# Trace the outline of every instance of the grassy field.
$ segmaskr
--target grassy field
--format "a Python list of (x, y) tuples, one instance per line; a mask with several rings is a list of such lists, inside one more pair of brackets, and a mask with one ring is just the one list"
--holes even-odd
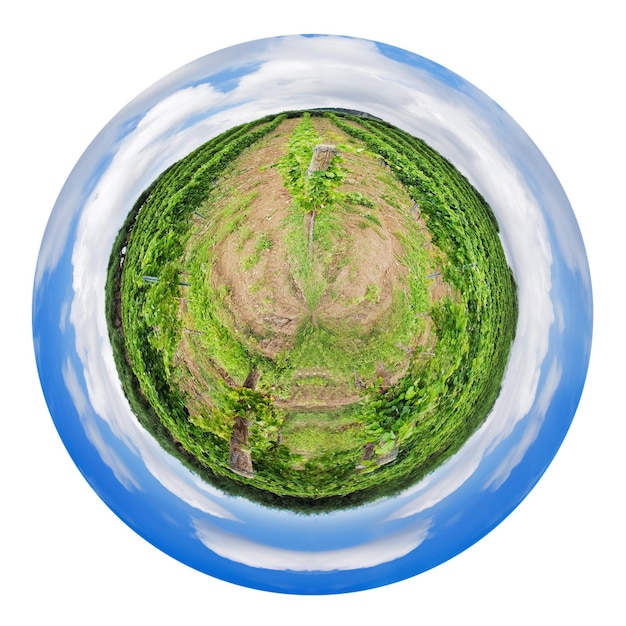
[[(377, 119), (329, 111), (288, 112), (239, 126), (208, 142), (167, 170), (139, 198), (118, 235), (111, 254), (106, 297), (110, 337), (123, 388), (138, 419), (160, 444), (201, 477), (222, 489), (271, 505), (309, 512), (352, 506), (394, 493), (418, 481), (456, 452), (485, 419), (498, 396), (517, 322), (517, 289), (499, 241), (497, 222), (488, 204), (455, 167), (423, 142)], [(315, 145), (332, 145), (335, 154), (325, 169), (309, 170)], [(233, 459), (246, 458), (245, 472)]]

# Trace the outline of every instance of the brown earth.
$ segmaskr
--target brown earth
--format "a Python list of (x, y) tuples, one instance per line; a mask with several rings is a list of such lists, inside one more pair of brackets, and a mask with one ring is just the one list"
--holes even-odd
[[(244, 195), (258, 190), (258, 194), (251, 202), (246, 225), (257, 235), (266, 234), (272, 242), (272, 248), (264, 252), (256, 266), (245, 272), (241, 270), (241, 259), (253, 253), (256, 237), (250, 237), (242, 247), (237, 236), (226, 237), (216, 248), (216, 261), (211, 274), (212, 287), (228, 286), (230, 310), (238, 312), (235, 318), (238, 331), (258, 338), (258, 349), (269, 358), (290, 347), (295, 332), (302, 320), (308, 316), (321, 320), (330, 328), (337, 325), (358, 325), (364, 335), (388, 312), (394, 288), (401, 288), (408, 269), (398, 261), (404, 252), (396, 234), (406, 230), (398, 211), (384, 199), (383, 187), (377, 177), (386, 173), (384, 167), (375, 159), (365, 154), (342, 153), (343, 167), (354, 173), (345, 180), (339, 191), (360, 193), (376, 205), (381, 227), (368, 223), (359, 212), (342, 216), (340, 241), (327, 269), (327, 288), (313, 311), (308, 309), (302, 290), (295, 278), (285, 244), (285, 225), (292, 200), (277, 169), (267, 166), (277, 163), (286, 152), (289, 135), (299, 120), (293, 119), (284, 121), (276, 133), (240, 159), (237, 170), (220, 183), (233, 194)], [(316, 128), (324, 142), (347, 143), (350, 138), (325, 119), (314, 119)], [(380, 290), (378, 301), (374, 303), (364, 298), (368, 285), (376, 285)], [(308, 229), (307, 220), (303, 218), (302, 229)], [(405, 202), (410, 206), (408, 195)]]
[[(406, 289), (407, 267), (400, 262), (405, 253), (398, 235), (415, 236), (415, 226), (407, 223), (406, 214), (414, 203), (383, 162), (364, 151), (354, 152), (338, 149), (347, 175), (338, 190), (345, 193), (358, 192), (377, 207), (371, 211), (380, 224), (366, 218), (369, 209), (361, 206), (342, 213), (338, 222), (341, 231), (331, 255), (319, 270), (326, 287), (313, 310), (308, 307), (301, 285), (294, 275), (293, 260), (289, 257), (286, 236), (293, 200), (275, 166), (286, 153), (289, 137), (300, 119), (288, 119), (269, 135), (239, 157), (233, 170), (219, 181), (216, 187), (223, 203), (256, 194), (249, 203), (243, 226), (221, 240), (216, 246), (210, 281), (214, 290), (224, 285), (228, 294), (226, 302), (235, 332), (246, 338), (259, 352), (272, 359), (292, 347), (296, 331), (306, 318), (333, 330), (358, 328), (363, 336), (388, 317), (394, 291)], [(326, 409), (356, 402), (359, 398), (358, 386), (352, 381), (336, 380), (322, 369), (313, 367), (308, 371), (295, 372), (292, 397), (277, 402), (292, 410), (319, 408)], [(401, 363), (377, 365), (377, 372), (386, 387), (393, 385), (403, 376), (416, 349), (421, 345), (425, 355), (433, 352), (436, 339), (429, 317), (425, 311), (425, 331), (408, 346), (403, 346), (406, 356)], [(206, 392), (189, 343), (194, 337), (184, 335), (176, 359), (192, 375), (183, 386), (198, 409)], [(325, 118), (312, 118), (321, 142), (338, 146), (355, 142)], [(263, 251), (254, 267), (242, 269), (242, 261), (255, 253), (255, 246), (261, 234), (270, 239), (272, 248)], [(433, 249), (433, 273), (439, 269), (426, 224), (418, 209), (410, 214), (423, 235), (425, 247)], [(431, 297), (433, 302), (454, 292), (439, 276), (432, 280)], [(378, 298), (375, 303), (366, 298), (368, 286), (378, 287)], [(297, 383), (313, 377), (323, 380), (321, 388)], [(208, 224), (196, 224), (194, 236), (201, 236)], [(302, 229), (308, 233), (308, 216), (303, 216)], [(181, 301), (181, 314), (186, 304)]]

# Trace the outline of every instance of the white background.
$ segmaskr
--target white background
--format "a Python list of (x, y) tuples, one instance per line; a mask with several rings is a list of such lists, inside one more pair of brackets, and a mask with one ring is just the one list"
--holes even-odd
[[(190, 623), (355, 624), (407, 621), (418, 624), (624, 624), (624, 497), (623, 445), (626, 413), (622, 404), (624, 332), (623, 311), (625, 198), (623, 95), (625, 49), (619, 2), (598, 0), (581, 9), (582, 3), (528, 0), (524, 2), (431, 0), (427, 2), (387, 0), (366, 6), (363, 2), (272, 0), (256, 3), (179, 0), (163, 5), (131, 0), (98, 3), (65, 1), (24, 3), (0, 10), (2, 82), (0, 139), (2, 315), (0, 474), (2, 497), (0, 564), (3, 576), (0, 621), (5, 624), (97, 624)], [(263, 593), (218, 581), (176, 562), (137, 536), (104, 505), (76, 469), (58, 437), (41, 393), (33, 355), (30, 310), (36, 257), (48, 216), (64, 181), (89, 142), (128, 101), (165, 74), (202, 55), (251, 39), (294, 33), (326, 33), (359, 36), (392, 44), (428, 57), (461, 75), (491, 96), (524, 128), (546, 157), (566, 190), (585, 239), (592, 274), (595, 308), (594, 339), (590, 369), (579, 409), (563, 446), (537, 487), (502, 524), (470, 549), (434, 570), (388, 587), (343, 596), (303, 597)]]

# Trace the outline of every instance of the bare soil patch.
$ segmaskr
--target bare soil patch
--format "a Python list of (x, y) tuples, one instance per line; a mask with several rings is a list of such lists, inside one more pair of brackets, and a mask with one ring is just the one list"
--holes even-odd
[[(241, 157), (236, 170), (226, 179), (220, 182), (220, 186), (228, 188), (231, 195), (243, 195), (258, 191), (250, 206), (245, 225), (251, 234), (246, 241), (241, 242), (241, 231), (225, 238), (216, 248), (216, 261), (210, 274), (214, 288), (224, 284), (228, 289), (229, 308), (233, 312), (237, 331), (258, 339), (258, 350), (270, 358), (290, 346), (299, 321), (307, 313), (305, 305), (292, 282), (284, 238), (285, 223), (292, 200), (275, 165), (286, 152), (289, 136), (299, 119), (290, 119), (284, 121), (272, 134)], [(256, 266), (244, 271), (241, 261), (253, 254), (258, 238), (263, 235), (267, 236), (273, 247), (264, 251)]]
[[(437, 271), (438, 251), (433, 247), (426, 224), (419, 211), (409, 213), (414, 202), (382, 161), (363, 150), (340, 148), (355, 144), (354, 140), (325, 118), (312, 118), (321, 142), (337, 146), (345, 177), (338, 191), (348, 197), (365, 199), (362, 204), (353, 201), (336, 208), (337, 228), (334, 246), (323, 267), (325, 288), (313, 311), (308, 306), (295, 272), (286, 239), (289, 223), (293, 229), (293, 201), (276, 166), (288, 151), (289, 138), (300, 118), (286, 119), (279, 127), (238, 158), (233, 169), (216, 184), (217, 205), (207, 207), (206, 214), (216, 213), (241, 198), (251, 198), (241, 211), (245, 213), (235, 229), (217, 243), (210, 275), (211, 287), (226, 293), (224, 302), (235, 332), (258, 352), (271, 359), (292, 348), (297, 330), (306, 318), (337, 333), (356, 329), (365, 337), (375, 328), (388, 322), (395, 292), (406, 290), (409, 269), (402, 262), (405, 252), (401, 238), (423, 236), (424, 247), (432, 249), (432, 272)], [(295, 371), (289, 397), (276, 399), (277, 404), (291, 410), (314, 408), (332, 409), (359, 401), (359, 388), (354, 379), (338, 379), (319, 367), (312, 375), (310, 371)], [(425, 331), (403, 347), (404, 357), (393, 363), (377, 363), (376, 372), (386, 388), (396, 384), (405, 373), (418, 347), (427, 355), (434, 351), (436, 336), (427, 313), (424, 320)], [(177, 355), (195, 381), (202, 381), (202, 375), (187, 346), (181, 345)], [(432, 302), (453, 293), (452, 288), (439, 277), (430, 281)], [(187, 382), (187, 390), (198, 409), (203, 395), (200, 382)], [(206, 226), (199, 221), (194, 234), (199, 237)], [(307, 216), (302, 215), (303, 235), (308, 232)], [(315, 385), (306, 380), (314, 375), (321, 379)], [(258, 247), (261, 240), (271, 242), (260, 251)], [(181, 344), (191, 341), (187, 336)]]
[[(285, 226), (292, 200), (277, 169), (272, 166), (286, 153), (289, 134), (299, 120), (286, 121), (269, 137), (239, 160), (237, 170), (219, 184), (233, 194), (244, 195), (254, 191), (259, 193), (251, 202), (245, 226), (252, 233), (242, 245), (240, 233), (235, 233), (218, 244), (211, 279), (214, 287), (227, 285), (230, 310), (236, 312), (234, 316), (238, 331), (257, 338), (259, 350), (270, 358), (290, 347), (296, 330), (303, 319), (313, 313), (316, 320), (333, 327), (339, 323), (348, 326), (358, 325), (365, 334), (386, 315), (391, 305), (393, 290), (402, 287), (407, 270), (399, 261), (404, 252), (397, 234), (407, 230), (396, 208), (385, 199), (380, 179), (386, 168), (366, 153), (340, 153), (349, 174), (340, 189), (343, 193), (357, 192), (377, 206), (371, 210), (372, 222), (362, 215), (370, 210), (356, 206), (354, 213), (341, 214), (339, 243), (327, 268), (328, 287), (322, 295), (314, 312), (310, 311), (305, 303), (301, 288), (294, 276), (285, 244)], [(315, 118), (315, 126), (323, 141), (345, 144), (350, 138), (327, 120)], [(247, 271), (242, 270), (242, 260), (254, 254), (254, 249), (259, 236), (267, 236), (273, 246), (261, 254), (258, 263)], [(377, 299), (373, 301), (365, 297), (369, 286), (376, 286)], [(411, 199), (406, 194), (405, 205), (411, 206)], [(309, 226), (303, 216), (302, 229)]]

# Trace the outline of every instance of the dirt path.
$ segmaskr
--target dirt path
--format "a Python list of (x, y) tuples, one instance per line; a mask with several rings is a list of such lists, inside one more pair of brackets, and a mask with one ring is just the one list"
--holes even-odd
[[(273, 132), (239, 157), (233, 170), (218, 182), (216, 196), (221, 207), (249, 196), (244, 218), (235, 230), (216, 244), (210, 276), (211, 288), (227, 292), (226, 302), (234, 333), (246, 341), (249, 349), (273, 360), (293, 348), (298, 330), (307, 319), (340, 335), (357, 328), (363, 338), (388, 321), (395, 293), (406, 290), (409, 269), (402, 262), (405, 252), (401, 238), (415, 235), (414, 226), (410, 232), (407, 217), (414, 203), (390, 173), (386, 165), (364, 151), (342, 150), (341, 146), (355, 144), (353, 140), (326, 118), (312, 118), (321, 142), (337, 146), (346, 176), (338, 190), (340, 194), (364, 197), (364, 204), (344, 208), (338, 218), (338, 231), (331, 250), (324, 253), (321, 269), (324, 288), (313, 311), (309, 308), (289, 251), (289, 228), (293, 228), (293, 201), (276, 166), (287, 152), (290, 135), (300, 119), (287, 119)], [(290, 396), (275, 401), (287, 411), (337, 408), (359, 401), (360, 386), (372, 382), (362, 380), (356, 370), (342, 378), (311, 362), (307, 368), (293, 371)], [(425, 353), (433, 352), (436, 338), (426, 311), (424, 331), (408, 345), (402, 345), (396, 363), (373, 362), (372, 366), (386, 388), (396, 384), (405, 373), (417, 348), (421, 346)], [(204, 207), (192, 217), (195, 223), (193, 237), (202, 237), (211, 224), (201, 216), (212, 214), (216, 207)], [(432, 281), (430, 289), (433, 302), (453, 291), (439, 276)], [(412, 211), (411, 220), (423, 235), (425, 246), (432, 247), (429, 232), (419, 211)], [(243, 260), (252, 258), (261, 240), (269, 242), (254, 264), (244, 267)], [(263, 373), (252, 369), (244, 385), (254, 389)], [(189, 383), (187, 391), (196, 399), (202, 396), (202, 383)], [(202, 374), (195, 365), (188, 363), (188, 370), (195, 381), (202, 381)], [(309, 225), (303, 215), (302, 226), (305, 241)], [(183, 362), (192, 357), (184, 348), (179, 356)], [(313, 385), (309, 379), (314, 377), (322, 379)], [(375, 296), (366, 297), (373, 287)]]

